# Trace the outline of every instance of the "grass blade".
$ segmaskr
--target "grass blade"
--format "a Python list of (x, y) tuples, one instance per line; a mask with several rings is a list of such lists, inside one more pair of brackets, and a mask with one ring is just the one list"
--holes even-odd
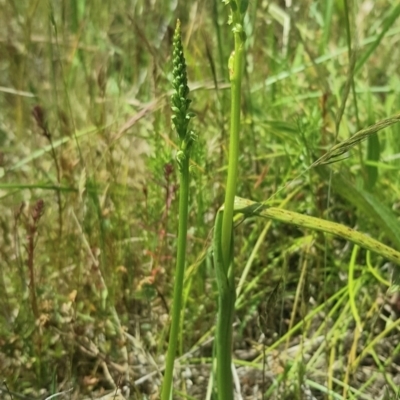
[(338, 236), (368, 250), (370, 250), (399, 265), (400, 265), (400, 252), (376, 240), (365, 234), (344, 225), (314, 217), (286, 210), (273, 207), (269, 207), (264, 204), (255, 202), (248, 199), (236, 198), (235, 203), (235, 212), (242, 213), (247, 217), (256, 215), (297, 226), (302, 228), (306, 228)]

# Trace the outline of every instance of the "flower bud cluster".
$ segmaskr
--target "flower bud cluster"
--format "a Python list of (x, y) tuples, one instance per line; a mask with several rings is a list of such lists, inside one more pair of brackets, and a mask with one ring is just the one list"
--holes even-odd
[(186, 65), (181, 38), (180, 22), (178, 19), (173, 40), (173, 81), (174, 93), (171, 98), (173, 115), (172, 120), (181, 141), (181, 149), (187, 149), (193, 140), (194, 138), (193, 132), (188, 132), (188, 126), (193, 114), (189, 112), (189, 106), (192, 101), (188, 98), (189, 92), (189, 88), (187, 82), (187, 76)]

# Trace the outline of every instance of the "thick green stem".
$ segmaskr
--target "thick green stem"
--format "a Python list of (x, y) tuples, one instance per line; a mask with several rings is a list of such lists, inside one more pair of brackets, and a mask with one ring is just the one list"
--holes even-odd
[(232, 362), (232, 329), (236, 296), (234, 277), (233, 258), (233, 217), (237, 180), (239, 153), (240, 116), (241, 106), (241, 87), (244, 59), (244, 33), (235, 32), (235, 50), (233, 56), (232, 68), (230, 72), (231, 80), (231, 118), (228, 173), (224, 207), (218, 214), (215, 226), (214, 256), (219, 295), (216, 341), (217, 351), (217, 380), (218, 400), (234, 400), (232, 372), (231, 368)]
[(243, 72), (244, 56), (244, 41), (241, 33), (235, 33), (235, 49), (233, 63), (233, 71), (230, 71), (231, 75), (231, 120), (230, 133), (229, 156), (228, 173), (226, 190), (225, 194), (224, 209), (222, 225), (222, 235), (221, 239), (222, 247), (222, 254), (225, 268), (230, 268), (227, 264), (231, 248), (234, 200), (236, 193), (238, 167), (239, 149), (240, 120), (241, 102), (241, 85)]
[(227, 287), (225, 292), (220, 294), (218, 306), (219, 306), (217, 322), (217, 333), (216, 337), (217, 343), (217, 380), (218, 400), (233, 400), (232, 356), (232, 329), (235, 306), (236, 293), (234, 287)]
[[(234, 276), (231, 274), (226, 274), (222, 257), (221, 236), (223, 216), (224, 212), (222, 208), (217, 213), (214, 229), (213, 250), (218, 289), (218, 312), (216, 332), (217, 371), (216, 376), (217, 383), (218, 399), (233, 400), (233, 382), (231, 368), (232, 358), (231, 354), (232, 350), (232, 327), (236, 294), (234, 284)], [(232, 251), (228, 260), (230, 266), (232, 263)], [(230, 272), (233, 272), (231, 268)]]
[(184, 157), (180, 165), (180, 179), (179, 202), (179, 223), (177, 256), (172, 311), (172, 317), (165, 371), (161, 399), (164, 400), (170, 400), (172, 396), (173, 372), (181, 319), (182, 298), (185, 264), (187, 228), (189, 193), (189, 157)]

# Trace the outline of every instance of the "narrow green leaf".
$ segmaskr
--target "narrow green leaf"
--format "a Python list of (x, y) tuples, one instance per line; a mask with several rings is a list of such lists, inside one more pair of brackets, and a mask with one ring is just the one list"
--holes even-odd
[[(235, 207), (237, 212), (244, 212), (246, 216), (256, 215), (297, 226), (302, 228), (306, 228), (338, 236), (360, 246), (361, 247), (372, 251), (399, 265), (400, 265), (400, 252), (374, 239), (369, 236), (344, 225), (314, 217), (278, 208), (272, 207), (246, 199), (237, 198), (235, 202)], [(255, 210), (249, 214), (247, 210)]]
[(356, 296), (360, 285), (359, 284), (360, 282), (355, 280), (355, 273), (356, 261), (358, 253), (359, 248), (358, 246), (354, 246), (352, 253), (350, 262), (349, 266), (348, 281), (348, 287), (350, 306), (358, 330), (362, 333), (362, 328), (363, 324), (362, 324), (359, 312), (358, 312)]

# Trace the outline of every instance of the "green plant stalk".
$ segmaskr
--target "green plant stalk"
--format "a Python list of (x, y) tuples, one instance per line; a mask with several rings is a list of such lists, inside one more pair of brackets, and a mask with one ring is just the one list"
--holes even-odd
[(230, 268), (226, 261), (228, 260), (230, 252), (232, 233), (233, 221), (234, 201), (236, 193), (238, 168), (239, 150), (240, 119), (241, 103), (241, 88), (243, 72), (244, 58), (244, 40), (240, 33), (234, 33), (235, 45), (235, 49), (233, 55), (233, 60), (232, 65), (234, 69), (230, 71), (231, 81), (231, 118), (229, 151), (228, 172), (223, 214), (221, 238), (223, 260), (225, 268)]
[(182, 160), (179, 177), (180, 181), (179, 200), (179, 222), (177, 248), (177, 256), (175, 277), (172, 310), (172, 317), (166, 363), (161, 400), (170, 400), (172, 391), (173, 375), (174, 363), (176, 352), (180, 326), (182, 303), (182, 298), (184, 277), (186, 249), (187, 225), (188, 213), (189, 191), (189, 157), (186, 157)]
[[(231, 268), (228, 275), (225, 273), (221, 241), (222, 227), (224, 212), (222, 207), (217, 213), (214, 230), (213, 248), (214, 252), (214, 261), (217, 279), (218, 291), (218, 311), (216, 331), (217, 372), (217, 381), (218, 399), (233, 400), (233, 382), (231, 369), (232, 357), (232, 328), (236, 295), (234, 280), (233, 269)], [(233, 247), (231, 242), (231, 251), (228, 261), (232, 267), (232, 254)], [(231, 241), (233, 240), (233, 235), (231, 235)]]
[(227, 289), (220, 294), (218, 303), (219, 311), (218, 311), (216, 344), (217, 348), (217, 381), (218, 399), (234, 400), (233, 389), (232, 364), (232, 328), (234, 315), (236, 294), (234, 286), (229, 285)]
[(230, 61), (231, 95), (231, 117), (228, 172), (224, 206), (218, 213), (215, 224), (214, 239), (214, 256), (219, 296), (218, 301), (218, 310), (216, 340), (217, 358), (217, 384), (218, 398), (222, 400), (233, 400), (233, 382), (231, 369), (232, 361), (232, 328), (236, 296), (233, 265), (233, 217), (237, 180), (239, 152), (239, 145), (241, 98), (241, 89), (244, 61), (244, 36), (243, 32), (234, 31), (235, 49)]
[(173, 42), (173, 81), (174, 93), (171, 98), (173, 115), (172, 120), (178, 134), (180, 145), (180, 149), (176, 155), (176, 160), (178, 165), (180, 185), (179, 196), (179, 216), (177, 250), (177, 256), (173, 298), (171, 327), (170, 331), (164, 379), (161, 396), (161, 400), (170, 400), (172, 397), (174, 362), (177, 349), (177, 345), (180, 329), (181, 314), (183, 299), (183, 290), (185, 266), (188, 217), (189, 187), (189, 174), (190, 150), (195, 138), (194, 132), (188, 129), (188, 125), (193, 115), (189, 111), (189, 106), (192, 101), (188, 98), (189, 92), (187, 81), (186, 63), (181, 38), (180, 20), (178, 20), (176, 26)]

